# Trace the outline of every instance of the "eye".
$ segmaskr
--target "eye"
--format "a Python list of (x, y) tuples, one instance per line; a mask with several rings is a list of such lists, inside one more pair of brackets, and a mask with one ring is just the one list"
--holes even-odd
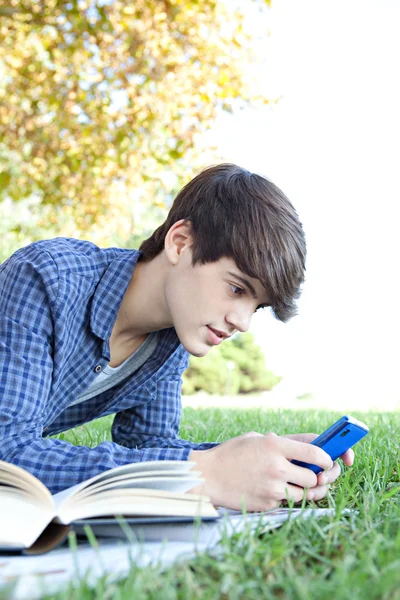
[(230, 284), (230, 286), (234, 296), (240, 296), (244, 294), (245, 292), (246, 291), (242, 288), (234, 284)]

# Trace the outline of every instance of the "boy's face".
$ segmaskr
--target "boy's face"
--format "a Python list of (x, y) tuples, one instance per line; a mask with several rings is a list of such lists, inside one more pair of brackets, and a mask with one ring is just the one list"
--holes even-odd
[(237, 331), (244, 332), (248, 330), (252, 316), (258, 307), (268, 305), (268, 298), (265, 290), (259, 281), (249, 277), (238, 269), (233, 259), (223, 258), (216, 262), (192, 267), (192, 254), (189, 247), (185, 247), (180, 253), (177, 261), (170, 270), (165, 287), (165, 298), (171, 321), (182, 344), (189, 353), (195, 356), (205, 356), (213, 346), (218, 345)]

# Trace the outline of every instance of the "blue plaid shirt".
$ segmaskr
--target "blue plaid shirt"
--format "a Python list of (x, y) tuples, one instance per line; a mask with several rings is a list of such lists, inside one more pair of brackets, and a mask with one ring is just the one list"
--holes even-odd
[[(110, 359), (109, 340), (119, 307), (140, 254), (138, 251), (114, 248), (101, 249), (91, 243), (72, 239), (60, 238), (32, 244), (18, 251), (0, 266), (0, 459), (13, 463), (31, 472), (55, 493), (113, 467), (133, 462), (162, 459), (187, 460), (191, 449), (205, 449), (216, 445), (211, 443), (197, 444), (180, 439), (178, 435), (181, 412), (181, 377), (189, 358), (173, 328), (160, 331), (156, 350), (141, 368), (129, 379), (85, 402), (70, 406), (90, 386), (100, 369), (107, 365)], [(93, 448), (73, 445), (67, 442), (42, 437), (60, 432), (112, 413), (116, 413), (112, 428), (112, 442), (104, 442)]]

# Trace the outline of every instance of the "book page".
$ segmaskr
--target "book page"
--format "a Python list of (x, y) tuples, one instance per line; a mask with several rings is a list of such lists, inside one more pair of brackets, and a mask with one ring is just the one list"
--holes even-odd
[[(50, 492), (43, 483), (30, 473), (19, 467), (10, 463), (0, 461), (0, 486), (3, 482), (6, 486), (11, 486), (17, 490), (23, 491), (29, 495), (44, 503), (45, 506), (54, 508), (54, 503)], [(0, 487), (0, 498), (1, 500), (1, 492), (2, 488)]]
[(213, 517), (219, 515), (207, 497), (198, 495), (147, 489), (129, 489), (106, 490), (100, 494), (82, 498), (76, 504), (69, 502), (60, 507), (58, 514), (57, 521), (66, 524), (76, 520), (94, 517), (118, 515), (131, 516), (145, 516), (149, 515), (170, 516), (206, 516)]
[[(133, 463), (125, 465), (103, 472), (92, 478), (56, 494), (53, 497), (55, 504), (57, 514), (61, 509), (62, 505), (67, 502), (71, 502), (73, 497), (77, 496), (82, 490), (88, 490), (96, 484), (111, 481), (117, 482), (121, 478), (126, 481), (140, 477), (143, 472), (145, 476), (150, 478), (152, 473), (163, 471), (175, 472), (178, 478), (183, 473), (188, 473), (193, 467), (195, 463), (190, 461), (167, 461), (147, 461), (139, 463)], [(191, 487), (193, 487), (198, 484), (196, 482)]]
[(98, 482), (87, 488), (84, 488), (74, 495), (72, 501), (77, 502), (83, 497), (91, 496), (102, 492), (109, 489), (140, 488), (156, 489), (174, 492), (185, 492), (194, 487), (203, 481), (200, 477), (200, 472), (196, 471), (192, 471), (188, 473), (176, 473), (169, 471), (154, 471), (151, 475), (147, 472), (134, 477), (125, 474), (116, 478), (111, 478), (107, 480)]
[(54, 510), (43, 504), (29, 495), (16, 491), (12, 488), (0, 487), (0, 548), (18, 549), (27, 548), (33, 544), (54, 517)]

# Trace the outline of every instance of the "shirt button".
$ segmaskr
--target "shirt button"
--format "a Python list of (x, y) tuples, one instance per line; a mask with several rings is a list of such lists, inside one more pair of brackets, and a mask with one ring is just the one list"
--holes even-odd
[(95, 372), (98, 373), (102, 370), (102, 366), (101, 365), (97, 365), (94, 369)]

